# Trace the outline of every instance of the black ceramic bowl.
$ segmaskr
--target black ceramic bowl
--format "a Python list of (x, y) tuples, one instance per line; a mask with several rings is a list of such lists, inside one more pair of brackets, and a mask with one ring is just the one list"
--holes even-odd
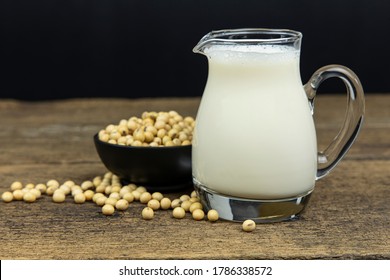
[(144, 186), (149, 190), (154, 191), (171, 191), (189, 188), (192, 184), (191, 155), (191, 146), (155, 147), (136, 147), (111, 144), (99, 140), (97, 133), (94, 137), (94, 141), (97, 152), (101, 160), (108, 170), (119, 176), (123, 183), (132, 183)]

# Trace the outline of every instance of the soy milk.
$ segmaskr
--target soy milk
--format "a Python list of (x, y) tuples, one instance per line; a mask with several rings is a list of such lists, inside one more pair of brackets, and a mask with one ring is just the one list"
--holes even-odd
[(209, 60), (209, 75), (198, 113), (193, 144), (193, 175), (195, 180), (218, 193), (238, 197), (260, 199), (274, 199), (292, 197), (304, 194), (313, 189), (317, 167), (317, 150), (315, 129), (307, 98), (302, 85), (299, 70), (299, 50), (285, 46), (251, 45), (212, 45), (204, 50)]

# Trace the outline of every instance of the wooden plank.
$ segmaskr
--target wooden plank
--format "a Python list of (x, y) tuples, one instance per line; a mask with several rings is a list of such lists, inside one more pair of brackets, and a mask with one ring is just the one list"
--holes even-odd
[[(188, 216), (182, 220), (172, 219), (170, 211), (158, 211), (154, 220), (146, 221), (139, 217), (144, 204), (133, 203), (128, 211), (107, 217), (100, 213), (100, 208), (92, 203), (77, 205), (68, 198), (64, 204), (52, 203), (49, 197), (44, 197), (35, 203), (29, 204), (24, 202), (0, 203), (0, 259), (390, 259), (390, 205), (389, 201), (390, 195), (390, 96), (370, 94), (367, 98), (367, 116), (364, 129), (348, 155), (331, 174), (318, 182), (308, 208), (301, 219), (291, 222), (258, 225), (257, 229), (250, 233), (241, 232), (241, 224), (223, 221), (212, 223), (205, 221), (196, 222)], [(88, 99), (30, 103), (7, 100), (0, 102), (0, 192), (5, 191), (13, 180), (38, 183), (54, 178), (63, 181), (70, 179), (80, 182), (106, 172), (93, 147), (92, 135), (104, 125), (138, 114), (145, 110), (166, 110), (175, 109), (183, 114), (195, 116), (200, 98), (180, 99), (143, 99), (139, 100), (109, 99)], [(316, 125), (320, 144), (325, 145), (337, 132), (343, 113), (343, 96), (320, 96), (317, 101)], [(179, 196), (182, 192), (166, 194), (172, 198)]]

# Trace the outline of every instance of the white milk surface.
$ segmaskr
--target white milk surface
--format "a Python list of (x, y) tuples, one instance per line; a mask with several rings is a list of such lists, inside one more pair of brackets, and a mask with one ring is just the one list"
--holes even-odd
[(276, 199), (292, 197), (306, 193), (314, 187), (317, 164), (317, 150), (315, 129), (307, 98), (302, 85), (299, 72), (299, 52), (293, 48), (268, 46), (222, 46), (216, 45), (204, 50), (209, 60), (209, 75), (196, 120), (192, 159), (193, 177), (208, 188), (222, 194), (238, 197), (264, 199)]

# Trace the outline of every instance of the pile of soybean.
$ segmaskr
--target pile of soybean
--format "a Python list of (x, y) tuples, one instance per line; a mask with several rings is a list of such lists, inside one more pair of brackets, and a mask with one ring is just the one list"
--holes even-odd
[(158, 112), (153, 111), (149, 112), (147, 111), (143, 112), (140, 118), (133, 116), (127, 120), (125, 119), (120, 120), (118, 124), (109, 124), (103, 129), (99, 131), (98, 136), (101, 141), (113, 144), (129, 146), (162, 147), (160, 146), (180, 146), (191, 145), (192, 138), (195, 125), (195, 120), (189, 116), (184, 117), (174, 110), (167, 112), (162, 111)]
[[(20, 181), (16, 181), (11, 184), (8, 191), (3, 192), (1, 197), (4, 202), (8, 203), (14, 201), (24, 201), (27, 203), (32, 203), (38, 201), (43, 195), (50, 196), (53, 203), (64, 203), (67, 196), (72, 196), (74, 203), (78, 204), (82, 204), (90, 201), (101, 207), (102, 214), (109, 216), (114, 214), (117, 211), (125, 211), (129, 208), (130, 204), (137, 202), (145, 205), (141, 213), (141, 217), (146, 220), (150, 220), (154, 218), (155, 211), (160, 210), (171, 210), (173, 218), (182, 219), (189, 212), (194, 220), (198, 221), (206, 219), (211, 222), (216, 222), (219, 218), (218, 212), (212, 209), (205, 213), (197, 195), (195, 191), (190, 194), (184, 194), (177, 198), (172, 200), (159, 192), (150, 193), (145, 187), (132, 184), (122, 185), (119, 177), (110, 172), (106, 172), (103, 176), (97, 176), (90, 180), (83, 181), (80, 185), (71, 180), (66, 181), (61, 184), (55, 179), (48, 180), (46, 183), (40, 183), (36, 184), (30, 183), (23, 185)], [(255, 230), (256, 225), (252, 220), (243, 221), (242, 229), (247, 232)]]
[[(188, 195), (181, 195), (179, 198), (172, 200), (159, 192), (149, 193), (145, 187), (132, 184), (122, 185), (119, 177), (110, 172), (106, 172), (103, 176), (97, 176), (91, 180), (84, 181), (79, 185), (73, 181), (69, 180), (61, 184), (57, 180), (53, 179), (49, 180), (45, 184), (41, 183), (37, 184), (29, 183), (25, 185), (18, 181), (13, 182), (10, 187), (10, 190), (3, 193), (1, 198), (5, 202), (10, 202), (16, 200), (24, 201), (30, 203), (34, 202), (43, 195), (51, 196), (53, 202), (57, 203), (61, 203), (65, 202), (67, 196), (72, 196), (74, 203), (81, 204), (90, 201), (101, 207), (103, 215), (112, 215), (117, 211), (124, 211), (128, 209), (130, 204), (136, 201), (146, 205), (141, 214), (144, 219), (148, 220), (154, 218), (154, 211), (173, 209), (172, 214), (174, 218), (184, 218), (186, 212), (190, 212), (194, 220), (202, 220), (206, 216), (200, 203), (195, 191)], [(210, 210), (207, 214), (208, 220), (212, 222), (219, 220), (218, 213), (214, 210)]]

